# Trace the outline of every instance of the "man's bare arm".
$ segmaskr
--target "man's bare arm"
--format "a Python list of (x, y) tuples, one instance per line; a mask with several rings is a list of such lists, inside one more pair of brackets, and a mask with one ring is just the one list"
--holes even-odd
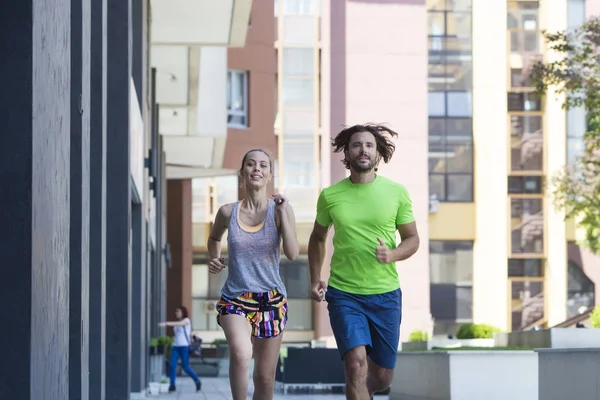
[(325, 255), (325, 248), (329, 227), (325, 227), (319, 224), (315, 221), (313, 230), (310, 236), (308, 248), (308, 257), (311, 281), (312, 284), (319, 282), (321, 279), (321, 271), (323, 262)]
[(419, 235), (417, 229), (416, 222), (405, 224), (396, 226), (401, 238), (401, 243), (396, 248), (392, 250), (392, 257), (394, 261), (401, 261), (407, 259), (417, 252), (420, 242)]

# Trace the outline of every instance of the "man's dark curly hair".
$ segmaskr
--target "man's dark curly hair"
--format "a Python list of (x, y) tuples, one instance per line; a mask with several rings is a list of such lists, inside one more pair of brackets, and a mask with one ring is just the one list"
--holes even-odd
[[(395, 145), (390, 138), (394, 137), (398, 137), (398, 133), (382, 125), (370, 123), (355, 125), (347, 128), (338, 133), (336, 137), (332, 141), (332, 146), (335, 153), (349, 150), (349, 147), (352, 136), (356, 133), (361, 132), (369, 132), (375, 137), (377, 151), (385, 163), (389, 162), (395, 150)], [(350, 170), (350, 162), (345, 156), (342, 162), (346, 168)], [(377, 172), (377, 162), (375, 169)]]

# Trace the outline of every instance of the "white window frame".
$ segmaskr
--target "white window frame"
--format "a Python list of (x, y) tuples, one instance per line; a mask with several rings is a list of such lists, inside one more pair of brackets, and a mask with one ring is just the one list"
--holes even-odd
[[(249, 128), (248, 119), (248, 71), (230, 69), (228, 71), (228, 85), (227, 90), (229, 91), (228, 98), (231, 99), (238, 97), (238, 91), (241, 91), (243, 101), (242, 110), (234, 110), (229, 103), (227, 105), (228, 108), (228, 127), (237, 128)], [(234, 82), (233, 76), (236, 75), (241, 76), (242, 88), (235, 88), (233, 84), (229, 84)], [(230, 123), (229, 119), (230, 116), (243, 117), (243, 123)]]

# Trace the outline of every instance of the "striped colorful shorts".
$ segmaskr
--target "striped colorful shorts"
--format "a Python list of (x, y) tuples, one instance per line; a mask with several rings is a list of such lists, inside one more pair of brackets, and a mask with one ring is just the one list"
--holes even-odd
[(219, 316), (224, 315), (236, 314), (244, 317), (250, 322), (252, 330), (251, 335), (256, 338), (271, 338), (276, 337), (282, 333), (287, 322), (288, 307), (286, 298), (276, 290), (263, 293), (259, 293), (247, 292), (235, 298), (229, 298), (222, 295), (216, 305), (216, 309), (218, 313), (217, 322), (219, 322)]

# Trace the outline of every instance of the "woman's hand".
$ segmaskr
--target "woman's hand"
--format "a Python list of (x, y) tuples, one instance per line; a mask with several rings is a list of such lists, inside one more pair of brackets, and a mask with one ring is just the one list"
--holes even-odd
[(272, 195), (274, 202), (275, 200), (276, 207), (276, 211), (280, 213), (286, 209), (289, 203), (287, 197), (282, 194), (275, 194), (273, 195)]
[(161, 322), (157, 325), (160, 327), (165, 327), (167, 326), (167, 322)]
[(208, 265), (209, 269), (209, 273), (216, 274), (222, 271), (225, 267), (224, 263), (224, 259), (225, 258), (221, 257), (219, 258), (215, 258), (210, 261)]

